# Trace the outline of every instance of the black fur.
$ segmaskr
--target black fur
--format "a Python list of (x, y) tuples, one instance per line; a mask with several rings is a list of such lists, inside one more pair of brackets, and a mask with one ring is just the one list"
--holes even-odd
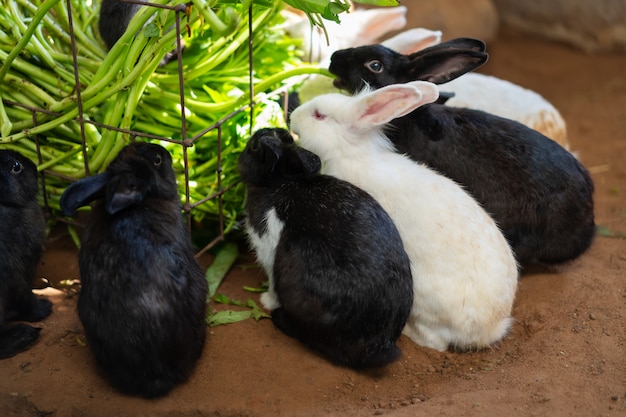
[(114, 386), (124, 393), (149, 397), (163, 396), (188, 378), (202, 352), (206, 334), (205, 324), (207, 285), (202, 271), (195, 259), (190, 239), (181, 214), (179, 197), (170, 154), (159, 145), (136, 142), (126, 146), (103, 173), (80, 180), (70, 185), (61, 198), (61, 206), (66, 215), (72, 215), (77, 208), (96, 200), (82, 237), (79, 261), (82, 287), (78, 303), (78, 313), (98, 365)]
[(279, 329), (325, 355), (336, 363), (356, 368), (379, 367), (394, 360), (400, 355), (395, 343), (400, 335), (412, 305), (412, 279), (409, 260), (393, 222), (379, 204), (367, 193), (342, 180), (319, 174), (321, 163), (316, 155), (295, 145), (288, 132), (281, 129), (261, 129), (253, 135), (239, 159), (239, 169), (247, 190), (246, 210), (249, 223), (257, 234), (265, 234), (265, 216), (273, 208), (284, 225), (275, 254), (272, 274), (275, 288), (281, 306), (272, 312), (272, 320)]
[(102, 0), (99, 17), (99, 33), (109, 49), (115, 44), (124, 33), (132, 18), (141, 6), (140, 5), (119, 0)]
[[(540, 133), (517, 122), (476, 110), (449, 107), (438, 104), (430, 104), (421, 107), (410, 114), (391, 122), (387, 133), (400, 153), (405, 153), (415, 160), (423, 162), (463, 185), (494, 218), (512, 247), (519, 263), (523, 266), (535, 261), (553, 264), (568, 261), (580, 255), (591, 245), (595, 232), (593, 201), (593, 183), (586, 169), (565, 149)], [(357, 92), (368, 84), (374, 89), (391, 84), (420, 80), (442, 83), (449, 81), (476, 67), (481, 54), (486, 58), (486, 54), (478, 48), (464, 49), (444, 47), (440, 44), (411, 55), (402, 55), (380, 45), (372, 45), (338, 51), (332, 56), (330, 71), (338, 76), (338, 84), (351, 92)], [(373, 60), (382, 63), (378, 74), (367, 68), (366, 64)]]
[(487, 61), (489, 55), (485, 52), (486, 46), (482, 41), (469, 38), (459, 38), (450, 41), (429, 47), (409, 55), (403, 55), (379, 44), (363, 46), (336, 51), (331, 57), (330, 71), (338, 77), (334, 82), (335, 87), (353, 92), (361, 90), (367, 83), (371, 89), (377, 89), (387, 85), (419, 80), (432, 82), (436, 84), (445, 83), (479, 67)]
[(42, 253), (45, 236), (45, 222), (43, 213), (37, 202), (38, 187), (36, 166), (33, 162), (16, 152), (8, 150), (0, 150), (0, 333), (0, 359), (11, 357), (31, 346), (38, 338), (40, 329), (24, 324), (7, 324), (8, 320), (40, 321), (52, 312), (52, 305), (48, 300), (36, 298), (31, 289), (32, 282)]

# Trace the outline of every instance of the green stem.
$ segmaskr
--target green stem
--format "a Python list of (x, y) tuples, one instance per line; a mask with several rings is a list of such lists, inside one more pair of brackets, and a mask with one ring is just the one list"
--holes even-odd
[(36, 14), (33, 17), (26, 31), (18, 43), (8, 56), (0, 69), (0, 84), (3, 81), (13, 61), (28, 44), (37, 27), (46, 14), (59, 0), (45, 0), (38, 9)]

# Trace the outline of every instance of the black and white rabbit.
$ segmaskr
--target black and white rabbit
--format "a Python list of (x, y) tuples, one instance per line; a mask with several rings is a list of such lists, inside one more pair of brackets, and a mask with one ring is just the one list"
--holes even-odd
[(400, 354), (396, 345), (412, 305), (412, 280), (409, 260), (395, 225), (379, 204), (366, 192), (342, 180), (319, 174), (321, 163), (317, 155), (295, 145), (292, 136), (285, 129), (268, 128), (257, 130), (237, 161), (241, 177), (247, 188), (246, 213), (249, 240), (270, 280), (269, 291), (261, 296), (261, 303), (272, 312), (272, 320), (279, 329), (321, 353), (336, 363), (356, 368), (378, 367), (395, 360)]
[(124, 148), (104, 172), (72, 183), (61, 196), (61, 207), (66, 215), (72, 215), (77, 208), (96, 201), (83, 234), (79, 256), (79, 264), (82, 286), (78, 302), (78, 312), (90, 347), (101, 370), (119, 390), (126, 393), (148, 397), (162, 396), (187, 379), (200, 356), (205, 342), (206, 328), (205, 322), (207, 285), (202, 271), (195, 259), (190, 238), (181, 214), (180, 202), (170, 154), (160, 145), (134, 142)]
[[(520, 264), (525, 265), (535, 261), (551, 264), (560, 263), (576, 258), (590, 246), (595, 233), (593, 198), (593, 183), (587, 171), (571, 153), (542, 134), (515, 121), (473, 109), (449, 107), (437, 104), (425, 104), (407, 115), (392, 121), (386, 131), (399, 153), (405, 153), (415, 160), (425, 163), (464, 186), (494, 218), (510, 243)], [(487, 54), (480, 47), (480, 40), (473, 46), (464, 40), (436, 45), (409, 55), (403, 55), (381, 45), (372, 45), (337, 51), (332, 57), (330, 71), (338, 77), (336, 84), (352, 93), (356, 93), (365, 87), (378, 88), (392, 84), (421, 80), (444, 83), (474, 68), (487, 59)]]
[(438, 98), (437, 86), (427, 81), (392, 86), (354, 96), (331, 94), (318, 96), (295, 109), (291, 116), (291, 128), (299, 137), (298, 144), (320, 156), (325, 173), (350, 182), (366, 191), (376, 199), (392, 218), (402, 238), (404, 247), (411, 261), (414, 294), (413, 307), (403, 332), (418, 344), (442, 351), (450, 348), (468, 350), (486, 347), (502, 339), (507, 333), (512, 322), (511, 313), (518, 281), (517, 265), (509, 245), (492, 219), (468, 193), (452, 180), (396, 152), (383, 130), (388, 122)]
[(37, 298), (32, 292), (31, 285), (42, 253), (45, 236), (45, 222), (43, 213), (37, 201), (38, 190), (37, 169), (34, 163), (19, 153), (9, 150), (0, 150), (0, 220), (0, 285), (0, 359), (7, 358), (25, 350), (37, 340), (41, 329), (24, 324), (6, 324), (11, 320), (17, 320), (33, 322), (39, 321), (50, 315), (52, 305), (48, 300)]

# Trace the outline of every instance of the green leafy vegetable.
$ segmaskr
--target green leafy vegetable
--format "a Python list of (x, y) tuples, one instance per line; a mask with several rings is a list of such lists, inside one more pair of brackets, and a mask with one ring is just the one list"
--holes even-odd
[(225, 324), (228, 324), (252, 318), (258, 321), (264, 318), (270, 318), (271, 316), (263, 311), (255, 302), (249, 299), (245, 303), (228, 297), (222, 294), (216, 294), (214, 301), (221, 303), (247, 308), (247, 310), (237, 311), (230, 310), (216, 311), (212, 311), (208, 316), (206, 320), (207, 324), (212, 327)]
[(213, 298), (217, 289), (236, 260), (239, 253), (237, 244), (230, 242), (225, 242), (219, 250), (212, 264), (207, 269), (205, 273), (205, 277), (208, 283), (208, 289), (207, 301)]

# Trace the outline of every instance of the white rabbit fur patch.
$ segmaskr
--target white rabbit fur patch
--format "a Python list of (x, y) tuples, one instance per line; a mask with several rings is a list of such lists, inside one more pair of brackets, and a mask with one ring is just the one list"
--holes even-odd
[(250, 223), (246, 219), (246, 229), (251, 246), (255, 249), (257, 259), (264, 269), (269, 281), (268, 291), (264, 293), (260, 296), (260, 301), (263, 307), (271, 311), (281, 306), (274, 288), (273, 279), (273, 269), (276, 251), (284, 227), (284, 223), (279, 219), (276, 210), (273, 208), (267, 212), (264, 221), (266, 227), (262, 234), (257, 233)]
[[(492, 219), (457, 183), (410, 159), (393, 151), (393, 145), (381, 132), (384, 122), (379, 120), (367, 126), (368, 113), (375, 112), (386, 106), (385, 100), (378, 100), (379, 104), (367, 107), (370, 96), (394, 85), (372, 92), (367, 91), (354, 97), (332, 94), (320, 96), (301, 106), (291, 114), (291, 128), (299, 137), (300, 145), (318, 155), (324, 163), (324, 173), (346, 180), (370, 193), (385, 209), (394, 221), (400, 233), (406, 251), (411, 259), (414, 290), (414, 302), (404, 333), (418, 344), (442, 351), (452, 347), (474, 349), (485, 347), (504, 338), (512, 322), (511, 313), (517, 285), (518, 274), (517, 265), (509, 245)], [(430, 102), (437, 97), (424, 98), (421, 94), (412, 101)], [(397, 112), (388, 117), (399, 117)]]

